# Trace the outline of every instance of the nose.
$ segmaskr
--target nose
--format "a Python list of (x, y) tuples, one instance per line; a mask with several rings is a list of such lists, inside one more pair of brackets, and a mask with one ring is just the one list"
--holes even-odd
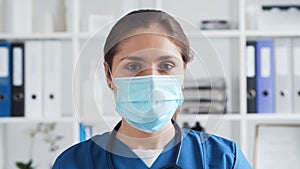
[(153, 75), (161, 75), (161, 73), (156, 67), (153, 67), (145, 69), (138, 73), (138, 76), (142, 76)]

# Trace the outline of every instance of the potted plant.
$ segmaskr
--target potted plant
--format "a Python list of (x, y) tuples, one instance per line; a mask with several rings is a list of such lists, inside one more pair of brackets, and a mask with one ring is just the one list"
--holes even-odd
[[(58, 135), (54, 132), (56, 125), (56, 123), (38, 123), (36, 128), (29, 133), (29, 136), (31, 140), (30, 143), (29, 156), (30, 158), (28, 162), (19, 162), (19, 161), (15, 163), (18, 168), (21, 169), (35, 169), (38, 167), (34, 166), (33, 165), (33, 157), (34, 143), (35, 139), (38, 134), (42, 136), (44, 142), (48, 144), (49, 145), (49, 149), (48, 149), (50, 153), (55, 153), (59, 148), (58, 142), (64, 137), (60, 135)], [(50, 169), (52, 166), (52, 162), (50, 162)]]

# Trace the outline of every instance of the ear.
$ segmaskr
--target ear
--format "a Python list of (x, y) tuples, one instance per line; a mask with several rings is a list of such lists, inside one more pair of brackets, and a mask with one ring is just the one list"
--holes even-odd
[[(186, 63), (184, 63), (184, 76), (186, 73), (188, 64)], [(184, 82), (181, 87), (182, 89), (183, 91), (184, 89)]]
[(184, 73), (186, 73), (188, 63), (184, 63)]
[(112, 89), (112, 78), (110, 73), (110, 69), (108, 64), (106, 61), (102, 64), (104, 64), (104, 70), (105, 68), (104, 72), (105, 70), (106, 80), (107, 84), (110, 89)]
[(172, 118), (175, 122), (177, 119), (178, 112), (176, 111), (173, 116)]

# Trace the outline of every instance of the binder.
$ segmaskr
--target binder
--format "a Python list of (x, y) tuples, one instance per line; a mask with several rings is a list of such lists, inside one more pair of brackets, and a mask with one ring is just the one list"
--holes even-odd
[(11, 47), (12, 49), (12, 110), (11, 115), (14, 116), (24, 116), (24, 90), (24, 53), (24, 44), (22, 43), (12, 43)]
[(256, 42), (254, 41), (247, 41), (246, 46), (246, 68), (247, 86), (247, 112), (250, 113), (255, 113), (256, 111), (256, 98), (257, 94), (256, 89), (256, 76), (255, 69), (256, 71), (255, 64), (255, 50)]
[(290, 68), (292, 64), (291, 61), (291, 46), (292, 44), (290, 39), (276, 39), (275, 42), (275, 56), (274, 54), (275, 60), (275, 112), (278, 113), (291, 113), (292, 111), (292, 87), (291, 68)]
[(43, 51), (43, 46), (41, 41), (26, 41), (25, 44), (25, 98), (25, 116), (28, 117), (42, 117), (43, 105)]
[(5, 42), (0, 42), (0, 117), (7, 117), (11, 116), (11, 53), (10, 55), (11, 46), (9, 43)]
[(83, 123), (79, 123), (79, 141), (82, 142), (86, 141), (86, 138), (85, 127)]
[(93, 126), (91, 125), (87, 125), (83, 123), (79, 123), (79, 141), (81, 142), (85, 141), (93, 136)]
[(300, 39), (298, 38), (293, 40), (293, 76), (293, 111), (296, 113), (300, 113)]
[(257, 97), (256, 99), (257, 113), (274, 113), (274, 101), (275, 103), (274, 94), (274, 48), (273, 41), (269, 40), (259, 40), (257, 41), (256, 42), (256, 79)]
[(44, 99), (45, 103), (44, 116), (47, 117), (60, 117), (61, 115), (61, 72), (61, 42), (57, 41), (45, 41), (44, 44), (44, 66), (45, 88)]

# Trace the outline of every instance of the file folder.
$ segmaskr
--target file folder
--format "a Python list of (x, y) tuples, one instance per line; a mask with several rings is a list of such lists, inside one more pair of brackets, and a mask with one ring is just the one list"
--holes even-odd
[(45, 107), (44, 113), (45, 117), (60, 117), (61, 115), (61, 73), (62, 75), (61, 68), (61, 50), (62, 52), (61, 46), (61, 42), (57, 41), (45, 41), (44, 44), (44, 67), (45, 87), (45, 91), (44, 95)]
[(255, 113), (256, 111), (256, 89), (256, 85), (255, 60), (255, 48), (256, 42), (254, 41), (248, 41), (246, 45), (246, 67), (247, 85), (247, 112), (250, 113)]
[(278, 113), (291, 113), (292, 111), (292, 80), (291, 75), (292, 75), (291, 71), (292, 69), (290, 68), (292, 64), (291, 61), (291, 51), (292, 53), (291, 46), (292, 44), (290, 39), (276, 39), (275, 42), (275, 56), (274, 54), (275, 60), (275, 112)]
[(11, 116), (11, 53), (10, 55), (11, 46), (9, 43), (5, 42), (0, 42), (0, 117), (7, 117)]
[(273, 41), (269, 40), (260, 40), (256, 42), (256, 79), (257, 97), (256, 99), (257, 113), (274, 113), (274, 81), (274, 48)]
[(12, 43), (12, 91), (12, 110), (11, 115), (14, 116), (24, 116), (24, 96), (25, 98), (24, 91), (24, 54), (25, 56), (24, 49), (24, 44), (22, 43)]
[(86, 141), (86, 138), (85, 127), (83, 123), (80, 123), (79, 126), (79, 141), (82, 142)]
[(43, 46), (41, 41), (26, 41), (25, 44), (25, 98), (25, 116), (28, 117), (42, 117), (43, 105), (43, 51)]
[(298, 38), (293, 40), (293, 76), (293, 111), (296, 113), (300, 114), (300, 39)]
[(93, 126), (91, 125), (87, 125), (83, 123), (79, 123), (79, 138), (80, 140), (78, 141), (82, 142), (85, 141), (93, 136)]

